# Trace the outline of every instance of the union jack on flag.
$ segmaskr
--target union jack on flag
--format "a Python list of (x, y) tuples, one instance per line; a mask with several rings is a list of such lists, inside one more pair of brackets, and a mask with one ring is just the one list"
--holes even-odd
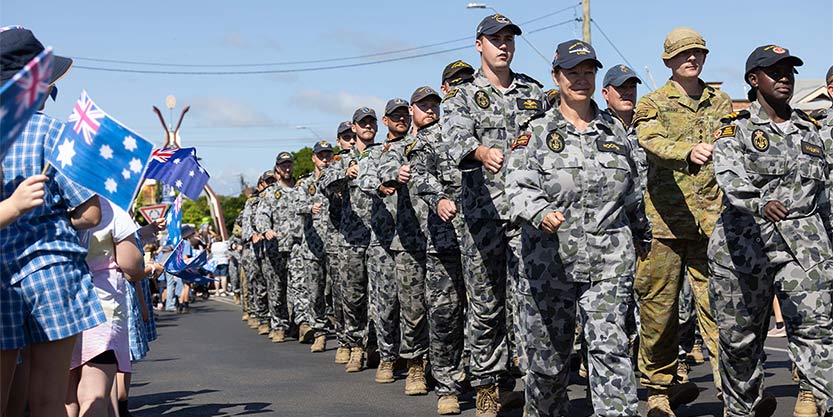
[(152, 159), (159, 162), (163, 163), (167, 162), (170, 157), (174, 155), (175, 150), (171, 149), (155, 149), (152, 154)]
[(31, 117), (37, 110), (39, 105), (49, 90), (48, 84), (52, 73), (52, 48), (48, 47), (26, 65), (0, 88), (0, 160), (18, 137)]
[(101, 120), (106, 116), (106, 113), (98, 107), (95, 104), (89, 97), (85, 89), (75, 105), (72, 112), (67, 121), (74, 124), (72, 127), (75, 132), (81, 134), (88, 145), (92, 145), (93, 138), (95, 137), (101, 124)]

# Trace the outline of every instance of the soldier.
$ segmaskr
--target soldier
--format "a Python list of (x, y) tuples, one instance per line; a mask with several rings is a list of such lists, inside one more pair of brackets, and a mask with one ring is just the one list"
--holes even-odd
[[(350, 350), (350, 356), (345, 368), (346, 372), (360, 372), (364, 365), (368, 317), (368, 248), (371, 238), (370, 223), (371, 209), (374, 204), (383, 204), (375, 188), (367, 185), (367, 174), (373, 162), (368, 158), (378, 129), (375, 111), (367, 107), (363, 107), (356, 110), (353, 115), (351, 128), (358, 140), (349, 152), (338, 156), (327, 169), (320, 181), (321, 187), (330, 195), (340, 195), (342, 202), (340, 230), (343, 246), (341, 255), (343, 311), (346, 343)], [(374, 178), (371, 182), (379, 182)]]
[(436, 382), (435, 391), (438, 397), (437, 411), (439, 415), (460, 414), (458, 395), (462, 392), (454, 376), (460, 366), (464, 342), (464, 306), (466, 298), (463, 280), (457, 229), (463, 227), (462, 219), (457, 214), (457, 204), (462, 178), (459, 168), (449, 159), (446, 151), (447, 143), (443, 142), (439, 122), (440, 96), (429, 87), (419, 87), (412, 96), (410, 110), (416, 130), (416, 136), (404, 152), (411, 167), (411, 177), (407, 184), (422, 232), (426, 237), (426, 264), (425, 297), (428, 308), (428, 327), (429, 331), (431, 371)]
[(716, 141), (714, 156), (716, 178), (725, 195), (724, 206), (711, 239), (708, 251), (712, 273), (710, 292), (720, 332), (720, 366), (726, 410), (728, 416), (770, 416), (776, 408), (775, 399), (771, 394), (763, 394), (763, 345), (771, 311), (771, 300), (775, 294), (781, 303), (792, 358), (820, 404), (823, 416), (833, 412), (833, 349), (830, 342), (833, 337), (833, 317), (831, 313), (833, 273), (833, 217), (831, 213), (829, 180), (833, 154), (825, 145), (817, 130), (821, 125), (801, 111), (791, 109), (789, 103), (793, 93), (795, 68), (804, 62), (776, 44), (755, 48), (746, 63), (745, 81), (751, 86), (749, 109), (723, 117), (726, 124), (714, 132)]
[(247, 201), (242, 214), (242, 227), (241, 236), (244, 246), (243, 256), (246, 279), (247, 303), (250, 327), (257, 329), (259, 334), (268, 334), (269, 330), (267, 286), (264, 281), (261, 266), (263, 255), (261, 250), (262, 242), (262, 235), (256, 230), (255, 221), (258, 208), (263, 190), (275, 182), (274, 171), (270, 170), (262, 174), (256, 187), (256, 192)]
[[(639, 303), (641, 327), (639, 364), (642, 384), (648, 388), (649, 417), (673, 416), (673, 407), (693, 401), (700, 393), (693, 383), (677, 384), (678, 328), (678, 305), (681, 280), (688, 276), (693, 291), (701, 333), (710, 352), (717, 352), (716, 329), (708, 298), (708, 262), (706, 254), (708, 240), (720, 209), (720, 192), (715, 181), (711, 158), (713, 138), (711, 134), (719, 124), (719, 116), (731, 110), (731, 99), (726, 94), (706, 85), (699, 77), (708, 52), (705, 41), (699, 33), (690, 28), (678, 27), (670, 32), (664, 42), (663, 62), (671, 71), (671, 78), (664, 86), (644, 96), (637, 105), (634, 123), (639, 143), (646, 153), (648, 164), (646, 199), (646, 212), (652, 223), (654, 240), (647, 258), (638, 263), (634, 288)], [(720, 380), (716, 354), (710, 357), (716, 387), (720, 397)]]
[[(382, 185), (394, 188), (396, 201), (395, 233), (391, 245), (395, 259), (395, 273), (400, 309), (400, 320), (401, 342), (399, 356), (407, 360), (408, 375), (405, 381), (405, 395), (427, 395), (427, 387), (424, 372), (424, 357), (428, 353), (429, 341), (425, 299), (426, 237), (420, 226), (420, 214), (427, 214), (427, 210), (417, 210), (417, 206), (423, 203), (412, 194), (409, 185), (412, 170), (405, 151), (417, 140), (412, 135), (405, 138), (388, 141), (382, 154), (379, 169), (379, 179)], [(420, 100), (429, 96), (435, 96), (438, 105), (439, 97), (435, 91), (429, 87), (422, 87), (412, 94), (412, 104), (414, 99)], [(412, 107), (402, 107), (398, 105), (397, 109), (390, 117), (398, 116), (403, 126), (405, 119), (398, 113), (401, 108), (409, 113), (407, 120), (411, 119)], [(396, 134), (401, 126), (392, 126), (391, 133)], [(420, 128), (415, 123), (415, 130)]]
[(515, 257), (511, 240), (519, 241), (519, 233), (509, 224), (508, 203), (504, 189), (504, 155), (512, 141), (518, 135), (520, 123), (546, 108), (541, 84), (526, 75), (513, 72), (510, 68), (515, 48), (514, 39), (522, 30), (503, 15), (497, 14), (485, 17), (477, 27), (475, 46), (481, 57), (481, 66), (470, 83), (464, 83), (450, 90), (443, 103), (442, 133), (450, 145), (448, 152), (453, 162), (464, 171), (461, 210), (466, 225), (461, 236), (461, 248), (466, 289), (469, 296), (469, 313), (472, 386), (477, 389), (476, 412), (477, 417), (496, 416), (498, 409), (498, 382), (515, 383), (508, 377), (507, 368), (511, 356), (507, 345), (506, 308), (507, 275), (510, 259)]
[(229, 287), (233, 295), (233, 300), (235, 304), (241, 304), (241, 293), (240, 286), (241, 278), (240, 273), (241, 251), (240, 239), (241, 227), (241, 217), (238, 215), (233, 228), (232, 235), (229, 240)]
[[(339, 193), (330, 193), (322, 186), (323, 172), (318, 182), (319, 187), (328, 201), (327, 238), (325, 243), (327, 255), (327, 269), (326, 274), (328, 282), (332, 290), (333, 309), (336, 335), (338, 346), (335, 356), (335, 363), (345, 364), (349, 361), (350, 353), (350, 348), (345, 335), (345, 324), (343, 312), (343, 274), (341, 261), (342, 243), (343, 239), (339, 229), (341, 221), (342, 198)], [(340, 151), (333, 157), (333, 161), (339, 160), (351, 151), (356, 141), (356, 135), (352, 130), (352, 122), (346, 121), (339, 124), (336, 137)], [(332, 163), (324, 169), (331, 169)]]
[[(261, 250), (264, 256), (261, 267), (267, 284), (270, 325), (269, 338), (275, 343), (284, 343), (289, 324), (288, 269), (291, 254), (298, 244), (300, 236), (300, 222), (292, 206), (295, 183), (293, 176), (294, 162), (290, 153), (281, 151), (276, 158), (275, 167), (277, 182), (263, 191), (262, 199), (257, 209), (256, 227), (263, 236)], [(307, 328), (306, 333), (299, 333), (299, 340), (307, 342), (313, 335)]]
[(527, 417), (567, 415), (569, 401), (567, 395), (569, 360), (578, 308), (589, 353), (588, 367), (594, 414), (601, 416), (638, 416), (636, 382), (628, 350), (629, 340), (624, 326), (632, 297), (632, 285), (637, 253), (645, 255), (651, 242), (650, 225), (645, 214), (635, 153), (623, 124), (598, 108), (592, 99), (597, 68), (602, 68), (591, 45), (572, 39), (558, 45), (553, 69), (560, 92), (559, 106), (535, 117), (513, 143), (509, 163), (515, 168), (507, 174), (507, 188), (512, 218), (523, 222), (521, 271), (517, 289), (522, 343), (529, 363), (525, 381)]
[(622, 64), (619, 64), (614, 66), (606, 72), (603, 81), (602, 95), (608, 107), (605, 111), (622, 122), (627, 129), (631, 130), (637, 94), (637, 84), (643, 83), (630, 68)]
[(460, 84), (472, 81), (475, 71), (471, 65), (461, 60), (457, 60), (447, 65), (443, 70), (442, 75), (440, 91), (444, 94), (448, 93), (453, 88)]

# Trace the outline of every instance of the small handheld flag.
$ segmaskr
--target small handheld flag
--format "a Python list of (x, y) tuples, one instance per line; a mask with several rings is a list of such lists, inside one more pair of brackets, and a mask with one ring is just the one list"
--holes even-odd
[(203, 188), (208, 181), (210, 176), (198, 162), (195, 148), (182, 148), (178, 149), (154, 149), (145, 177), (158, 180), (163, 183), (173, 186), (192, 200), (197, 200)]
[(2, 160), (10, 147), (20, 135), (30, 118), (38, 109), (49, 90), (49, 83), (52, 72), (52, 48), (48, 47), (26, 65), (0, 88), (0, 160)]

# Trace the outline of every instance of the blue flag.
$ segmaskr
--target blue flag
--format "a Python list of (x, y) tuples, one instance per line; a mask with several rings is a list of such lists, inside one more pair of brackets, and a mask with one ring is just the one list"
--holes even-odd
[(205, 251), (201, 252), (198, 256), (193, 258), (188, 261), (184, 259), (184, 246), (181, 241), (176, 247), (166, 262), (165, 267), (166, 272), (176, 276), (186, 281), (190, 282), (203, 283), (215, 280), (204, 276), (198, 270), (207, 263), (207, 256)]
[(163, 183), (173, 186), (192, 200), (197, 200), (204, 187), (209, 179), (209, 175), (197, 161), (195, 148), (182, 148), (178, 149), (158, 149), (153, 152), (145, 177), (158, 180)]
[(49, 83), (52, 72), (52, 48), (48, 47), (28, 63), (24, 67), (2, 86), (0, 90), (0, 161), (4, 158), (7, 151), (22, 132), (28, 121), (38, 108), (49, 90)]
[(168, 235), (165, 244), (176, 247), (182, 239), (181, 235), (182, 219), (181, 207), (182, 199), (181, 195), (178, 195), (170, 209), (166, 215), (167, 231)]
[(149, 157), (153, 149), (153, 145), (109, 116), (88, 97), (87, 92), (83, 91), (81, 97), (77, 102), (64, 128), (58, 144), (46, 160), (71, 180), (106, 198), (114, 204), (127, 211), (136, 193)]

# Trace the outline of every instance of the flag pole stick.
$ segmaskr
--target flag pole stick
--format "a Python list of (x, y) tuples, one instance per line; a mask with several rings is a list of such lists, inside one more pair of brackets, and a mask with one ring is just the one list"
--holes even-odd
[(47, 161), (41, 173), (41, 175), (46, 175), (46, 173), (51, 166), (52, 165), (48, 162)]

